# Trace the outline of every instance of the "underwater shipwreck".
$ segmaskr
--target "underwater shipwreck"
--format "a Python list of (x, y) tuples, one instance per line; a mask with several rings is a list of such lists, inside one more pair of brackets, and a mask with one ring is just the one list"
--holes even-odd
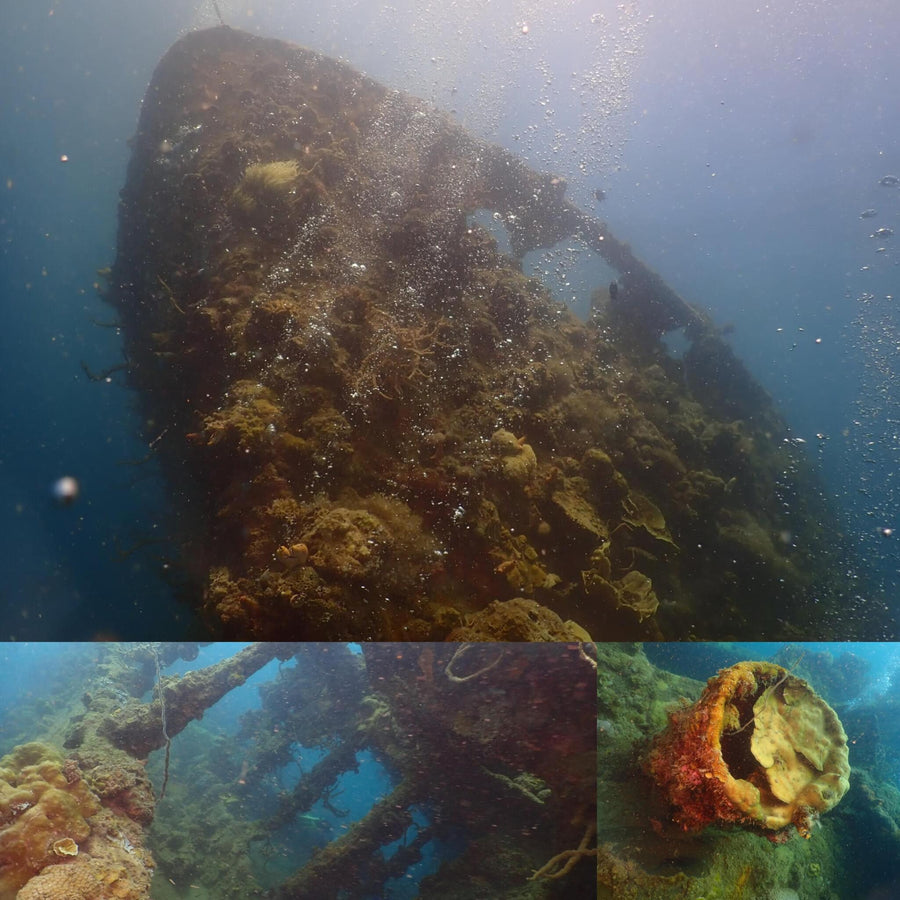
[(900, 886), (900, 792), (895, 785), (899, 764), (897, 687), (874, 701), (857, 702), (862, 683), (854, 678), (853, 661), (788, 646), (778, 654), (783, 663), (745, 661), (725, 666), (705, 684), (656, 667), (640, 646), (599, 644), (598, 653), (598, 897), (607, 900), (863, 900), (895, 896)]
[[(0, 771), (0, 900), (174, 900), (181, 897), (347, 900), (371, 898), (593, 898), (596, 893), (596, 662), (593, 646), (554, 644), (409, 644), (367, 644), (359, 654), (340, 644), (252, 644), (213, 664), (191, 667), (183, 674), (164, 674), (180, 657), (192, 661), (199, 649), (189, 644), (106, 645), (69, 650), (55, 687), (6, 714)], [(281, 662), (256, 688), (260, 701), (224, 730), (199, 722), (207, 711), (275, 659)], [(349, 816), (342, 778), (380, 763), (391, 779), (361, 815)], [(426, 856), (431, 869), (411, 875)]]
[[(299, 47), (223, 27), (189, 34), (172, 47), (157, 68), (144, 102), (120, 208), (118, 251), (106, 291), (124, 337), (127, 378), (140, 397), (147, 442), (171, 485), (180, 592), (216, 633), (244, 637), (337, 640), (529, 640), (885, 637), (894, 630), (884, 603), (867, 596), (803, 450), (708, 316), (679, 297), (600, 222), (566, 200), (564, 180), (533, 171), (507, 151), (477, 139), (428, 104), (380, 85), (344, 64)], [(583, 241), (617, 274), (613, 285), (598, 286), (590, 321), (581, 321), (522, 267), (525, 254), (569, 240)], [(678, 330), (690, 344), (681, 359), (668, 354), (662, 337)], [(503, 253), (479, 213), (504, 229), (511, 252)]]

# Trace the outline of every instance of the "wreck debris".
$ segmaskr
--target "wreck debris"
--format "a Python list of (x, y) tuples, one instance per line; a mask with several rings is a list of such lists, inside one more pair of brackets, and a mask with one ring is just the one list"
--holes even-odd
[(675, 816), (685, 829), (698, 829), (710, 824), (736, 823), (773, 832), (781, 840), (790, 825), (808, 839), (814, 820), (838, 804), (848, 790), (850, 772), (846, 734), (835, 712), (805, 681), (772, 662), (742, 662), (725, 669), (709, 680), (706, 690), (695, 705), (672, 714), (669, 728), (657, 738), (645, 765), (676, 809)]
[(297, 645), (275, 644), (249, 646), (216, 665), (163, 681), (165, 719), (159, 699), (144, 704), (139, 698), (153, 683), (154, 661), (196, 657), (196, 647), (175, 644), (161, 645), (137, 644), (103, 651), (81, 699), (87, 710), (71, 718), (64, 742), (65, 753), (48, 743), (33, 742), (20, 745), (0, 759), (0, 900), (43, 900), (59, 896), (71, 900), (148, 900), (155, 862), (147, 848), (146, 831), (154, 819), (157, 802), (146, 768), (148, 753), (164, 745), (223, 696), (272, 659), (291, 657)]
[[(242, 650), (233, 657), (212, 666), (189, 673), (176, 679), (166, 679), (162, 684), (165, 700), (165, 713), (159, 699), (149, 704), (132, 699), (118, 707), (115, 715), (103, 715), (96, 727), (99, 734), (134, 757), (143, 759), (149, 753), (166, 745), (167, 740), (181, 732), (191, 721), (202, 717), (204, 711), (274, 658), (288, 658), (296, 647), (290, 644), (266, 643), (252, 645)], [(98, 703), (93, 703), (90, 711), (97, 709)]]
[[(285, 758), (276, 748), (289, 746), (302, 734), (304, 743), (319, 739), (330, 749), (280, 800), (278, 810), (264, 825), (265, 839), (306, 815), (323, 796), (327, 800), (341, 775), (355, 767), (363, 749), (375, 750), (395, 775), (391, 790), (275, 890), (279, 900), (311, 896), (360, 898), (379, 893), (388, 879), (402, 876), (432, 839), (466, 833), (466, 856), (448, 861), (420, 887), (424, 896), (447, 897), (472, 865), (491, 896), (516, 895), (535, 872), (542, 872), (537, 882), (562, 882), (572, 897), (594, 896), (593, 837), (596, 821), (594, 797), (587, 794), (594, 782), (594, 670), (580, 646), (553, 644), (464, 645), (458, 644), (365, 644), (363, 654), (368, 691), (336, 692), (330, 673), (348, 661), (339, 645), (309, 645), (298, 657), (297, 670), (285, 669), (263, 698), (263, 709), (245, 722), (246, 734), (266, 734), (261, 756), (249, 767), (255, 786)], [(287, 708), (280, 698), (302, 683), (297, 701)], [(553, 822), (553, 848), (538, 837)], [(327, 733), (319, 729), (337, 713), (338, 718)], [(495, 857), (496, 872), (483, 864), (487, 856)], [(429, 823), (424, 823), (416, 810), (429, 809)], [(536, 882), (531, 896), (548, 896)], [(391, 846), (405, 834), (400, 848)], [(554, 733), (552, 742), (539, 736)]]
[[(73, 693), (51, 730), (68, 733), (65, 755), (47, 743), (27, 742), (0, 759), (0, 899), (148, 900), (153, 872), (162, 884), (195, 885), (224, 900), (267, 894), (275, 897), (360, 898), (392, 895), (385, 885), (393, 878), (417, 878), (416, 863), (430, 859), (432, 872), (421, 881), (421, 896), (452, 898), (461, 880), (475, 877), (490, 897), (592, 898), (596, 887), (592, 841), (596, 818), (596, 671), (584, 647), (565, 643), (488, 645), (404, 644), (355, 647), (332, 643), (245, 647), (220, 663), (162, 680), (172, 738), (172, 766), (167, 802), (158, 802), (152, 787), (162, 776), (161, 753), (146, 759), (132, 754), (163, 746), (159, 702), (142, 703), (123, 686), (135, 684), (128, 669), (143, 670), (148, 653), (171, 659), (172, 647), (151, 645), (102, 647)], [(258, 683), (261, 704), (229, 722), (227, 714), (184, 730), (189, 706), (193, 721), (221, 696), (220, 685), (241, 686), (250, 670), (278, 657), (284, 662)], [(143, 709), (158, 734), (155, 743), (144, 737)], [(257, 694), (248, 685), (243, 699)]]
[(276, 900), (298, 900), (305, 897), (315, 897), (324, 900), (335, 900), (339, 897), (370, 897), (373, 887), (382, 885), (390, 875), (390, 859), (385, 860), (380, 853), (381, 848), (399, 840), (414, 822), (409, 807), (421, 794), (412, 783), (403, 782), (384, 798), (376, 803), (369, 812), (343, 835), (318, 854), (305, 866), (283, 883), (274, 894)]

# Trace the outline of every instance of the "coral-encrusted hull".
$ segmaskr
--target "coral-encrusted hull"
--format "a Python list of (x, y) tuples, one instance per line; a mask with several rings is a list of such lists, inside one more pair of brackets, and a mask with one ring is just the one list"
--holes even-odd
[[(424, 103), (387, 89), (332, 59), (280, 42), (221, 28), (187, 35), (165, 55), (147, 92), (122, 201), (118, 250), (109, 298), (120, 314), (132, 383), (142, 393), (150, 441), (176, 487), (188, 588), (214, 624), (239, 637), (428, 640), (471, 634), (547, 639), (767, 636), (827, 633), (831, 614), (842, 616), (843, 636), (883, 633), (875, 604), (849, 621), (828, 513), (784, 425), (707, 317), (685, 304), (599, 223), (564, 200), (565, 182), (532, 171), (501, 149), (478, 140)], [(619, 290), (588, 324), (578, 321), (471, 217), (486, 209), (506, 228), (516, 255), (566, 239), (584, 240), (619, 270)], [(659, 334), (678, 326), (688, 329), (694, 346), (682, 364), (665, 354)], [(522, 633), (522, 598), (543, 608)]]

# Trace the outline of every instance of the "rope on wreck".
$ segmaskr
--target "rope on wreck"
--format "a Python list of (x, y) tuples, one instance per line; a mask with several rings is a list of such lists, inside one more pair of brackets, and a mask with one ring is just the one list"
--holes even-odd
[(217, 15), (221, 26), (224, 27), (228, 27), (225, 23), (218, 5), (216, 0), (212, 0), (212, 4)]
[(463, 683), (479, 676), (496, 666), (504, 656), (505, 650), (501, 648), (496, 658), (487, 665), (468, 675), (462, 676), (458, 676), (452, 672), (452, 668), (455, 662), (463, 656), (465, 652), (471, 649), (473, 645), (472, 643), (463, 643), (456, 650), (445, 668), (445, 674), (450, 681), (456, 683)]
[(157, 689), (161, 711), (162, 733), (166, 743), (163, 782), (158, 798), (159, 802), (164, 798), (169, 777), (169, 771), (171, 740), (167, 732), (166, 713), (161, 678), (161, 671), (158, 645), (154, 645), (154, 654), (156, 667)]
[(580, 642), (578, 645), (579, 656), (596, 670), (599, 662), (588, 655), (585, 648), (588, 646), (593, 647), (595, 654), (599, 653), (595, 644), (591, 643)]
[(567, 875), (580, 859), (588, 857), (595, 857), (599, 855), (599, 848), (590, 846), (592, 839), (596, 833), (596, 822), (590, 822), (587, 827), (583, 837), (576, 849), (563, 851), (554, 856), (530, 876), (529, 881), (535, 881), (541, 879), (559, 879)]

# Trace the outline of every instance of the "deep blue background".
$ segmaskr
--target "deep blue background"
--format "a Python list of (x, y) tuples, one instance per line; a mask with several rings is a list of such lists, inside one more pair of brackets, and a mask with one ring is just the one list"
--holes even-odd
[[(314, 46), (455, 112), (465, 124), (570, 180), (569, 195), (599, 215), (687, 299), (711, 310), (717, 322), (734, 324), (732, 341), (818, 462), (864, 568), (898, 596), (898, 537), (882, 531), (897, 528), (900, 394), (896, 380), (900, 335), (896, 310), (900, 190), (877, 184), (882, 175), (900, 173), (900, 60), (896, 51), (900, 9), (892, 0), (775, 0), (766, 4), (696, 0), (522, 2), (431, 4), (219, 0), (228, 23)], [(95, 294), (96, 270), (111, 263), (115, 250), (116, 204), (143, 93), (159, 57), (185, 29), (214, 23), (211, 4), (155, 0), (5, 0), (0, 43), (0, 429), (1, 638), (173, 637), (190, 626), (158, 575), (171, 548), (156, 543), (129, 555), (134, 544), (155, 540), (164, 529), (166, 497), (153, 466), (126, 465), (148, 453), (133, 398), (114, 374), (110, 384), (89, 382), (80, 364), (97, 371), (121, 361), (116, 331), (94, 324), (114, 319)], [(582, 308), (588, 291), (579, 273), (594, 271), (575, 247), (561, 247), (537, 264), (554, 276), (563, 296)], [(83, 495), (69, 508), (54, 506), (49, 487), (63, 473), (79, 478)], [(881, 225), (898, 229), (898, 237), (869, 237)], [(608, 196), (599, 206), (590, 195), (599, 186)], [(870, 206), (878, 217), (858, 218)]]

